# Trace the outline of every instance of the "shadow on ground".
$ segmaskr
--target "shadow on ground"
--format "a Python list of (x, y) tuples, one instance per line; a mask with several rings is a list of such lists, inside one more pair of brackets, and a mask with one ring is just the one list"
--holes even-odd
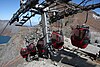
[(91, 63), (93, 62), (87, 62), (87, 59), (82, 58), (76, 54), (74, 54), (74, 53), (63, 50), (61, 50), (60, 52), (59, 50), (59, 55), (57, 56), (52, 56), (51, 60), (54, 61), (58, 62), (59, 63), (60, 62), (64, 64), (70, 65), (76, 67), (96, 67), (98, 65)]

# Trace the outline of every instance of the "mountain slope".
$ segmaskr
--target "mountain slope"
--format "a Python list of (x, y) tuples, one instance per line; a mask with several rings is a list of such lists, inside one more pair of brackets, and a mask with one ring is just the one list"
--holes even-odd
[[(19, 28), (14, 25), (8, 25), (4, 31), (4, 32), (0, 35), (11, 36), (18, 32), (19, 30)], [(1, 33), (7, 24), (8, 22), (8, 20), (0, 20), (0, 33)]]

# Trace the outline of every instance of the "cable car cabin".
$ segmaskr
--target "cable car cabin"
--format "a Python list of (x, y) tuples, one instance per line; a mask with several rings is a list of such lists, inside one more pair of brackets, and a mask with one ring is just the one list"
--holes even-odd
[(39, 54), (39, 56), (43, 56), (45, 52), (44, 45), (44, 37), (43, 37), (39, 39), (37, 43), (37, 47)]
[(90, 39), (90, 34), (89, 27), (83, 26), (77, 26), (77, 28), (73, 29), (72, 32), (73, 34), (71, 36), (71, 41), (72, 45), (77, 47), (80, 48), (84, 48), (82, 49), (86, 48), (89, 43)]
[(27, 57), (29, 53), (27, 49), (28, 48), (21, 48), (20, 53), (23, 58), (27, 58)]
[(32, 56), (35, 56), (36, 54), (36, 48), (34, 44), (32, 43), (27, 46), (23, 48), (21, 48), (20, 53), (23, 58), (28, 58), (29, 53), (31, 57)]
[(30, 43), (27, 47), (28, 50), (33, 57), (36, 53), (36, 47), (34, 43)]
[(62, 32), (58, 33), (58, 32), (53, 31), (51, 35), (51, 40), (53, 47), (53, 48), (57, 49), (61, 49), (64, 43), (64, 38)]

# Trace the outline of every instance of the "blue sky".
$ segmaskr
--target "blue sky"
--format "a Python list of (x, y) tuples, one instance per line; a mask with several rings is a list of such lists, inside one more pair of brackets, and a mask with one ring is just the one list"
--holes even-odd
[(0, 19), (5, 20), (9, 20), (18, 9), (20, 5), (19, 6), (20, 1), (18, 0), (0, 0)]
[[(15, 12), (20, 8), (20, 0), (0, 0), (0, 7), (1, 5), (0, 10), (0, 20), (10, 20)], [(33, 22), (32, 25), (34, 25), (38, 24), (38, 21), (40, 21), (40, 17), (42, 16), (36, 15), (35, 17), (31, 18), (32, 22)], [(26, 25), (30, 25), (29, 20), (26, 24)], [(41, 0), (41, 1), (42, 1), (43, 0)]]
[[(20, 0), (0, 0), (0, 19), (3, 20), (10, 20), (10, 19), (17, 10), (19, 9), (20, 5)], [(100, 0), (93, 0), (93, 1), (88, 4), (90, 4), (100, 2)], [(71, 0), (76, 3), (79, 3), (83, 0)], [(95, 11), (100, 14), (100, 8), (98, 9), (95, 10)], [(37, 20), (35, 19), (34, 23), (35, 22), (36, 22), (40, 19), (38, 19), (40, 16), (37, 16)], [(42, 1), (44, 0), (40, 0)]]
[[(89, 2), (88, 1), (87, 5), (90, 4), (100, 3), (100, 0), (93, 0)], [(78, 4), (83, 0), (71, 0), (74, 2)], [(99, 15), (100, 13), (100, 8), (96, 8), (98, 9), (92, 10), (98, 13)]]
[[(20, 0), (0, 0), (0, 19), (5, 20), (9, 20), (13, 15), (20, 7)], [(43, 0), (39, 0), (41, 1)]]

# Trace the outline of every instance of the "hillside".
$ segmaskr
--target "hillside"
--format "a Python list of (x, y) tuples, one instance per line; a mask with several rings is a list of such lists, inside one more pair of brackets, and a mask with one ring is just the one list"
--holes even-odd
[[(8, 25), (7, 27), (1, 35), (7, 36), (11, 36), (15, 34), (19, 31), (19, 28), (14, 25), (10, 25), (12, 26)], [(0, 20), (0, 34), (2, 30), (3, 32), (3, 30), (7, 24), (9, 20)]]
[[(100, 23), (100, 16), (98, 16), (95, 12), (91, 11), (89, 11), (88, 14), (88, 19), (86, 24), (90, 26), (91, 29), (95, 31), (100, 32), (100, 25), (99, 27)], [(76, 22), (75, 23), (77, 22), (79, 24), (83, 24), (85, 22), (86, 16), (86, 12), (82, 12), (84, 13), (80, 13), (74, 16), (76, 17), (74, 18)]]

